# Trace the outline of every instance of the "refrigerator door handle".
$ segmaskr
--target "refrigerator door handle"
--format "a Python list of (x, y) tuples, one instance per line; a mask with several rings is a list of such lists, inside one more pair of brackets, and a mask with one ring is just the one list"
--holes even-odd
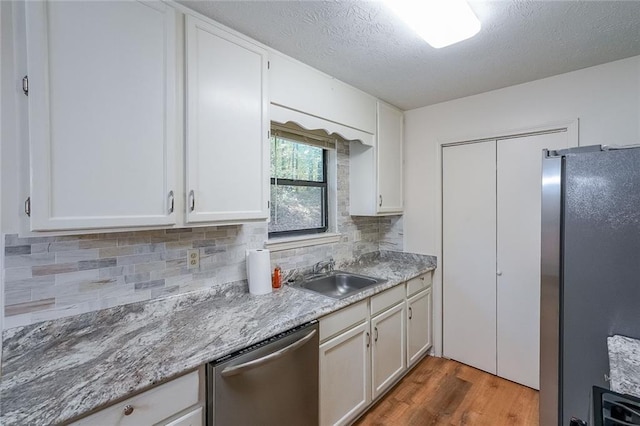
[(558, 425), (562, 424), (561, 413), (561, 400), (562, 396), (559, 390), (562, 385), (561, 377), (560, 346), (560, 276), (561, 228), (562, 178), (563, 156), (552, 156), (548, 150), (543, 151), (542, 173), (541, 269), (540, 338), (540, 374), (539, 417), (541, 425)]

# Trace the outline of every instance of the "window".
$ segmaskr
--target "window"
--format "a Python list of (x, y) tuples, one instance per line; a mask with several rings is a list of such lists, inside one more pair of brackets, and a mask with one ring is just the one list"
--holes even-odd
[(305, 138), (289, 134), (285, 136), (273, 131), (271, 141), (271, 198), (270, 209), (271, 219), (269, 225), (269, 237), (318, 233), (325, 232), (328, 226), (327, 173), (327, 151), (321, 147), (302, 142)]

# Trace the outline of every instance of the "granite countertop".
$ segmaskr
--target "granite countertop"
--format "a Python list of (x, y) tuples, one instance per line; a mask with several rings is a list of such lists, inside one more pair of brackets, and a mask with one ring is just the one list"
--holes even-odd
[(640, 340), (635, 339), (623, 336), (615, 335), (607, 339), (610, 367), (610, 385), (612, 391), (635, 396), (640, 398)]
[(384, 283), (342, 300), (338, 300), (286, 286), (268, 295), (255, 296), (248, 293), (246, 281), (151, 301), (137, 303), (7, 330), (3, 334), (2, 379), (0, 386), (0, 424), (46, 424), (63, 422), (196, 368), (208, 362), (296, 326), (321, 317), (435, 268), (436, 257), (406, 253), (382, 251), (364, 256), (357, 261), (342, 266), (340, 270), (387, 279)]

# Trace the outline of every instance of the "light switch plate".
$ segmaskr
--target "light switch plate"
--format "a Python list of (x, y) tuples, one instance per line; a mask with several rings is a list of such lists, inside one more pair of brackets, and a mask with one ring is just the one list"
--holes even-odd
[(199, 249), (191, 249), (187, 250), (187, 257), (188, 269), (199, 268), (200, 264), (200, 253)]
[(356, 230), (355, 232), (354, 230), (354, 242), (357, 242), (362, 240), (362, 234), (360, 230)]

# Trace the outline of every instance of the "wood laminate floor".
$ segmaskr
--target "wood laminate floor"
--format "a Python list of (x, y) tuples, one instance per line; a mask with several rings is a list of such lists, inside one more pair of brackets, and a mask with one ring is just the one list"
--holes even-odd
[(446, 425), (497, 426), (538, 426), (538, 392), (532, 389), (498, 377), (455, 361), (427, 356), (374, 406), (354, 424), (358, 426), (381, 425), (442, 426)]

